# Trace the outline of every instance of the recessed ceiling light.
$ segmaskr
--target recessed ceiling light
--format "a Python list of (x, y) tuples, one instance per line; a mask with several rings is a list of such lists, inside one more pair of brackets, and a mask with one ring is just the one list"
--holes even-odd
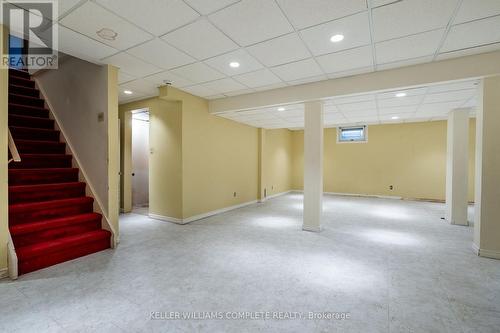
[(404, 97), (408, 95), (404, 92), (399, 92), (401, 93), (397, 93), (395, 96), (401, 98), (399, 97)]
[(110, 41), (113, 41), (117, 39), (118, 33), (111, 29), (107, 28), (104, 28), (96, 32), (97, 35), (103, 39)]
[(337, 34), (333, 35), (330, 39), (330, 41), (334, 43), (342, 41), (344, 39), (344, 35), (340, 34)]
[(233, 68), (237, 68), (240, 67), (240, 63), (238, 62), (232, 62), (228, 65)]
[(395, 116), (391, 117), (392, 120), (396, 120), (399, 119), (399, 116)]
[(134, 93), (133, 92), (129, 90), (124, 90), (124, 92), (123, 90), (124, 94), (130, 95)]
[(285, 111), (285, 108), (284, 107), (280, 107), (276, 110), (281, 111)]

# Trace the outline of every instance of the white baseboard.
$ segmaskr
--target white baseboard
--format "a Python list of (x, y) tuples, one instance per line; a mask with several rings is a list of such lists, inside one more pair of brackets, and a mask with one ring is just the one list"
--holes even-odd
[(183, 219), (184, 224), (187, 223), (206, 218), (211, 216), (220, 214), (229, 211), (247, 206), (254, 204), (258, 202), (258, 200), (254, 200), (240, 204), (219, 209), (205, 213), (200, 214), (196, 215)]
[(156, 214), (149, 214), (149, 217), (153, 219), (170, 222), (183, 225), (192, 222), (223, 213), (229, 211), (240, 208), (257, 203), (257, 200), (254, 200), (240, 204), (219, 209), (196, 215), (186, 218), (182, 219), (165, 216), (160, 215)]
[(492, 259), (499, 259), (500, 261), (500, 252), (496, 251), (493, 251), (479, 248), (474, 242), (472, 246), (474, 253), (475, 253), (479, 256)]
[[(346, 196), (353, 197), (363, 197), (380, 198), (387, 199), (402, 200), (403, 198), (399, 196), (388, 196), (382, 195), (362, 194), (351, 193), (331, 192), (323, 192), (324, 195)], [(288, 192), (303, 193), (303, 190), (292, 190)]]
[(148, 216), (153, 219), (179, 224), (185, 224), (182, 219), (172, 217), (149, 213)]
[(1, 268), (0, 271), (0, 279), (3, 279), (9, 277), (8, 269), (7, 267), (5, 268)]
[(285, 195), (294, 191), (290, 190), (288, 191), (280, 192), (269, 196), (265, 196), (267, 197), (264, 199), (264, 201), (270, 199)]
[(305, 226), (303, 225), (302, 229), (303, 231), (314, 232), (321, 232), (321, 227), (317, 227)]

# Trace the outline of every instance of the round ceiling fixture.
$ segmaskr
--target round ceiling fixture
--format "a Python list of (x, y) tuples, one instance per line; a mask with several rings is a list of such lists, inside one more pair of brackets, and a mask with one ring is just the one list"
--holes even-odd
[(233, 68), (237, 68), (240, 67), (240, 63), (238, 62), (232, 62), (228, 65)]
[(399, 116), (395, 116), (391, 117), (392, 120), (396, 120), (399, 119)]
[(336, 43), (342, 41), (344, 39), (344, 35), (340, 34), (336, 34), (334, 35), (330, 38), (330, 40), (331, 42)]
[(276, 110), (281, 111), (285, 111), (285, 108), (284, 107), (280, 107)]
[(399, 92), (401, 93), (397, 93), (395, 96), (399, 98), (407, 96), (408, 95), (404, 92)]
[(113, 41), (117, 39), (118, 33), (111, 29), (107, 28), (104, 28), (96, 32), (97, 35), (103, 39), (110, 41)]
[(129, 95), (133, 94), (133, 92), (129, 90), (124, 90), (124, 92), (123, 90), (124, 94)]

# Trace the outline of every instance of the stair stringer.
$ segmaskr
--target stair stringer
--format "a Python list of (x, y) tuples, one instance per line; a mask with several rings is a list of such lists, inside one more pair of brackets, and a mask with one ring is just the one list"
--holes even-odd
[(85, 188), (86, 195), (94, 199), (93, 207), (95, 212), (100, 213), (103, 217), (101, 224), (102, 228), (111, 232), (112, 236), (110, 245), (112, 249), (116, 248), (119, 242), (119, 236), (112, 225), (109, 221), (107, 213), (103, 208), (102, 201), (94, 189), (94, 187), (88, 177), (84, 167), (80, 161), (77, 154), (72, 145), (62, 125), (57, 116), (53, 111), (53, 109), (49, 99), (45, 93), (44, 87), (39, 84), (39, 80), (35, 77), (31, 77), (35, 82), (35, 86), (40, 92), (41, 97), (43, 97), (45, 102), (45, 106), (49, 111), (49, 117), (55, 121), (55, 129), (60, 130), (60, 141), (66, 143), (66, 153), (73, 155), (72, 163), (73, 167), (80, 169), (78, 175), (79, 181), (87, 183), (86, 190)]

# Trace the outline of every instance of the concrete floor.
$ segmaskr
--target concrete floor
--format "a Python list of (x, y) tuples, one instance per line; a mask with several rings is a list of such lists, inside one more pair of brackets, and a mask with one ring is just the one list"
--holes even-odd
[[(183, 226), (149, 219), (143, 215), (129, 214), (121, 217), (121, 244), (116, 251), (109, 250), (23, 276), (16, 282), (0, 281), (0, 332), (149, 332), (256, 332), (500, 332), (500, 261), (476, 257), (471, 248), (472, 228), (449, 225), (440, 219), (444, 213), (444, 205), (383, 199), (325, 196), (324, 230), (320, 233), (301, 232), (302, 195), (290, 194)], [(340, 312), (349, 313), (349, 320), (150, 320), (152, 311), (168, 312), (175, 311), (251, 311)]]

